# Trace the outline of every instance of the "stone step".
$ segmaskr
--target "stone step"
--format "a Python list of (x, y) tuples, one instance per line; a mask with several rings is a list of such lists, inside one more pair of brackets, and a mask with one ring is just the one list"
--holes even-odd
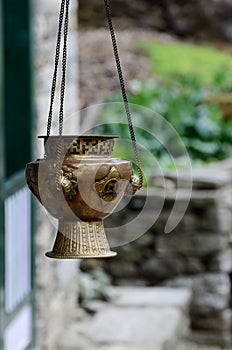
[(114, 294), (117, 296), (112, 303), (89, 303), (88, 307), (97, 310), (95, 315), (79, 327), (80, 333), (94, 345), (94, 349), (105, 350), (140, 350), (144, 349), (149, 350), (170, 350), (177, 349), (180, 342), (188, 333), (189, 327), (188, 309), (191, 298), (191, 292), (185, 289), (167, 288), (125, 287), (118, 287), (113, 289)]
[(132, 287), (112, 287), (112, 294), (116, 296), (112, 302), (112, 304), (119, 306), (132, 307), (134, 306), (139, 307), (154, 307), (158, 308), (169, 307), (175, 307), (184, 311), (188, 313), (189, 304), (191, 296), (191, 291), (185, 288), (155, 287)]

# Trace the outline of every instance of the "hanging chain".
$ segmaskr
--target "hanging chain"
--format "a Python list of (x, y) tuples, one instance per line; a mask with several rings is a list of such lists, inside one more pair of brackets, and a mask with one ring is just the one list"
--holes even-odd
[(62, 67), (62, 74), (61, 83), (60, 102), (59, 121), (59, 136), (62, 136), (63, 130), (64, 107), (65, 90), (66, 84), (66, 79), (67, 59), (67, 44), (68, 38), (69, 18), (69, 6), (70, 0), (66, 0), (66, 8), (64, 26), (64, 41), (63, 48)]
[[(66, 80), (67, 56), (67, 45), (69, 22), (69, 8), (70, 0), (62, 0), (60, 9), (58, 30), (57, 39), (54, 70), (52, 82), (50, 105), (47, 126), (47, 136), (50, 137), (53, 115), (53, 109), (56, 89), (61, 47), (62, 30), (63, 28), (63, 35), (64, 39), (63, 46), (61, 87), (60, 96), (59, 125), (59, 132), (60, 142), (58, 143), (56, 169), (56, 178), (55, 178), (57, 190), (61, 190), (60, 183), (60, 177), (62, 174), (62, 147), (61, 138), (63, 131), (64, 107), (65, 90)], [(114, 27), (112, 21), (111, 11), (109, 3), (109, 0), (104, 0), (105, 4), (107, 18), (108, 22), (113, 46), (114, 53), (123, 99), (128, 122), (129, 130), (133, 147), (139, 178), (139, 187), (143, 187), (143, 174), (140, 161), (136, 140), (129, 104), (127, 96), (126, 87), (123, 75), (122, 70)]]
[(128, 100), (125, 81), (123, 75), (121, 64), (117, 42), (114, 28), (112, 20), (111, 10), (109, 2), (109, 0), (104, 0), (106, 10), (106, 14), (112, 41), (114, 54), (116, 63), (117, 70), (119, 78), (122, 95), (126, 113), (127, 117), (130, 135), (133, 147), (135, 157), (136, 165), (138, 171), (139, 181), (139, 187), (141, 188), (143, 185), (143, 174), (137, 146), (135, 133), (133, 125), (131, 113)]
[[(60, 183), (60, 178), (62, 174), (62, 146), (61, 137), (63, 133), (64, 106), (65, 93), (66, 79), (67, 57), (67, 44), (68, 38), (69, 16), (69, 6), (70, 0), (62, 0), (60, 9), (57, 39), (56, 48), (55, 59), (55, 63), (52, 81), (51, 94), (50, 105), (48, 117), (47, 128), (47, 136), (49, 137), (51, 132), (53, 115), (53, 109), (56, 90), (57, 82), (58, 69), (59, 65), (61, 48), (62, 30), (63, 28), (63, 40), (62, 63), (62, 72), (61, 81), (60, 98), (59, 121), (59, 137), (60, 139), (58, 143), (57, 153), (56, 170), (56, 175), (55, 179), (57, 190), (61, 190)], [(46, 153), (45, 156), (46, 159)]]
[(57, 190), (61, 191), (61, 186), (60, 179), (62, 175), (62, 165), (63, 161), (62, 150), (62, 142), (61, 138), (63, 133), (63, 129), (64, 109), (64, 102), (65, 94), (66, 80), (67, 58), (67, 45), (68, 39), (69, 17), (69, 6), (70, 0), (66, 0), (65, 18), (64, 21), (64, 39), (63, 46), (62, 67), (61, 87), (60, 94), (60, 100), (59, 121), (59, 139), (57, 151), (56, 175), (55, 181), (56, 183)]
[(59, 21), (57, 38), (56, 49), (55, 59), (54, 70), (52, 81), (51, 94), (50, 105), (48, 117), (47, 128), (47, 136), (50, 136), (52, 124), (53, 114), (53, 110), (55, 95), (57, 82), (58, 66), (59, 66), (60, 52), (61, 41), (62, 33), (63, 22), (65, 7), (65, 1), (67, 0), (62, 0), (61, 5), (59, 17)]

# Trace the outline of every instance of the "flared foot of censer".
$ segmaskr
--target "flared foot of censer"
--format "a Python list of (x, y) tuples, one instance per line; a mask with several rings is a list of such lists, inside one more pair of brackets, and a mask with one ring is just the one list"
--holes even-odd
[(59, 227), (54, 245), (52, 251), (46, 253), (46, 256), (50, 258), (63, 259), (93, 258), (103, 258), (112, 257), (118, 254), (112, 251), (111, 251), (107, 240), (104, 228), (102, 221), (86, 222), (82, 222), (78, 221), (74, 222), (70, 222), (59, 220)]

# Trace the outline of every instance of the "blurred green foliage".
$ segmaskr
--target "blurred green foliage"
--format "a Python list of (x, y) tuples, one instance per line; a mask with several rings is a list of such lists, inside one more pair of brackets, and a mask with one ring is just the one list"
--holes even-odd
[[(232, 112), (230, 117), (224, 118), (218, 105), (209, 102), (208, 97), (217, 93), (232, 90), (232, 61), (230, 53), (218, 51), (214, 48), (178, 43), (162, 43), (154, 41), (147, 41), (139, 44), (149, 56), (154, 72), (154, 77), (147, 81), (132, 81), (130, 87), (129, 103), (148, 107), (166, 119), (176, 130), (186, 147), (193, 164), (222, 160), (231, 156), (232, 134)], [(140, 119), (140, 124), (145, 130), (136, 129), (137, 140), (154, 155), (165, 170), (181, 166), (181, 155), (176, 157), (174, 166), (173, 160), (168, 157), (164, 145), (153, 138), (146, 130), (151, 130), (157, 127), (154, 115), (145, 118), (137, 112), (132, 112), (133, 118)], [(102, 121), (107, 122), (98, 131), (102, 133), (117, 134), (128, 138), (128, 130), (126, 125), (118, 124), (106, 124), (109, 119), (109, 112), (106, 108), (102, 113)], [(119, 144), (115, 154), (128, 154), (127, 148)], [(110, 107), (110, 114), (120, 114), (116, 103), (114, 108)], [(111, 97), (107, 102), (121, 101), (120, 95)]]
[(232, 56), (230, 52), (219, 50), (211, 46), (196, 45), (184, 43), (149, 41), (144, 41), (139, 43), (139, 46), (147, 53), (150, 58), (152, 68), (155, 74), (171, 79), (180, 77), (183, 79), (187, 78), (187, 80), (195, 80), (202, 85), (207, 86), (214, 90), (217, 89), (221, 90), (231, 88), (232, 86)]
[(145, 105), (165, 117), (177, 131), (179, 135), (182, 139), (189, 153), (191, 159), (196, 160), (200, 160), (207, 162), (225, 159), (231, 155), (232, 133), (232, 118), (224, 119), (220, 110), (217, 105), (205, 103), (205, 90), (200, 87), (196, 88), (196, 85), (186, 84), (158, 85), (153, 81), (145, 82), (134, 82), (134, 89), (132, 85), (133, 94), (130, 97), (130, 102)]

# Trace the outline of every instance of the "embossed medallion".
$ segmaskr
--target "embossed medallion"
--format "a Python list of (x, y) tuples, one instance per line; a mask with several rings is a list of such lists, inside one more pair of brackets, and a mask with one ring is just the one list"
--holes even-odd
[(98, 194), (103, 200), (108, 202), (109, 201), (115, 200), (117, 196), (117, 192), (119, 191), (119, 187), (120, 175), (115, 165), (114, 167), (111, 167), (109, 172), (107, 176), (103, 179), (95, 183), (95, 187)]

